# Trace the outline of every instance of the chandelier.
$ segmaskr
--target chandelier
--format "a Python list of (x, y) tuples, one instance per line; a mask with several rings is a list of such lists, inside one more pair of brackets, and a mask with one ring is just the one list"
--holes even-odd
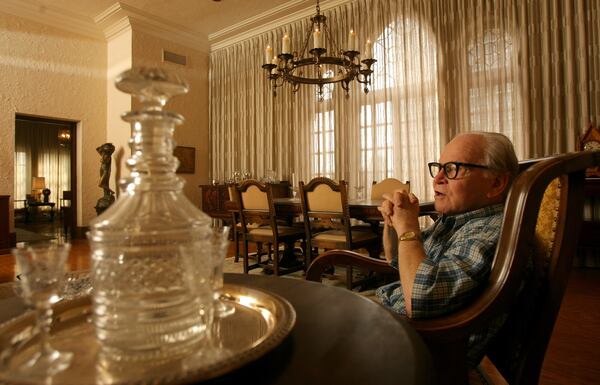
[[(346, 47), (339, 49), (329, 30), (326, 17), (320, 13), (319, 0), (316, 1), (316, 15), (311, 18), (312, 25), (305, 39), (301, 52), (291, 51), (290, 37), (286, 34), (282, 39), (282, 53), (273, 57), (273, 48), (268, 45), (265, 50), (265, 59), (266, 63), (261, 66), (266, 71), (272, 87), (274, 96), (276, 96), (276, 88), (280, 87), (287, 83), (291, 85), (293, 92), (297, 91), (301, 84), (313, 84), (317, 86), (317, 94), (319, 101), (324, 100), (325, 94), (324, 86), (339, 82), (349, 98), (349, 84), (354, 80), (364, 85), (363, 92), (368, 93), (371, 82), (372, 66), (376, 61), (372, 56), (372, 43), (368, 39), (365, 44), (365, 52), (362, 61), (358, 46), (358, 42), (355, 32), (350, 30)], [(312, 36), (312, 48), (307, 52), (311, 55), (306, 54)], [(328, 56), (328, 46), (330, 50), (330, 56)]]

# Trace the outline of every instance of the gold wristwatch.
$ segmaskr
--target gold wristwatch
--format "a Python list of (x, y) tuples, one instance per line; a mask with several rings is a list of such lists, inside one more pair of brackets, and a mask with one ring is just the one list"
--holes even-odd
[(413, 231), (408, 231), (399, 235), (398, 240), (399, 241), (408, 241), (421, 240), (421, 239), (420, 235)]

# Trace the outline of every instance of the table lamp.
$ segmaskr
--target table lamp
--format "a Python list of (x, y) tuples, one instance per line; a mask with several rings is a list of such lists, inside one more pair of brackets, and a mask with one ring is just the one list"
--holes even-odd
[(32, 192), (38, 201), (40, 200), (41, 192), (45, 187), (45, 178), (43, 177), (33, 177), (32, 182)]

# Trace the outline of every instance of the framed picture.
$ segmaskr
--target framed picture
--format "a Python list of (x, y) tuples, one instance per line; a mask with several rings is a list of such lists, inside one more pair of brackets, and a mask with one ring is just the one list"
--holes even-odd
[(177, 157), (180, 162), (180, 164), (176, 172), (179, 173), (191, 173), (191, 174), (195, 173), (195, 147), (189, 147), (177, 146), (174, 150), (174, 156)]

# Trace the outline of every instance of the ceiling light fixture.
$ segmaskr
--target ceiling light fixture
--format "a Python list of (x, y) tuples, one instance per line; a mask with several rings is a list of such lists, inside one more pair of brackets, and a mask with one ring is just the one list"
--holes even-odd
[[(340, 50), (332, 37), (327, 24), (327, 17), (321, 14), (318, 0), (316, 4), (316, 15), (311, 18), (312, 26), (304, 41), (303, 47), (299, 54), (296, 50), (292, 54), (289, 34), (285, 34), (282, 39), (282, 53), (276, 56), (273, 55), (273, 49), (269, 44), (265, 50), (265, 59), (266, 63), (261, 66), (266, 71), (275, 97), (277, 88), (289, 83), (292, 87), (293, 92), (297, 91), (301, 84), (313, 84), (317, 86), (317, 95), (320, 102), (324, 99), (324, 86), (328, 84), (340, 83), (348, 98), (349, 94), (349, 84), (354, 80), (364, 85), (363, 92), (368, 93), (371, 82), (372, 66), (376, 61), (372, 56), (372, 44), (370, 40), (366, 40), (364, 57), (361, 61), (358, 49), (358, 40), (355, 32), (350, 30), (347, 45), (344, 49)], [(308, 46), (312, 36), (313, 48), (309, 50), (310, 56), (305, 57)], [(329, 47), (332, 56), (326, 56)]]

